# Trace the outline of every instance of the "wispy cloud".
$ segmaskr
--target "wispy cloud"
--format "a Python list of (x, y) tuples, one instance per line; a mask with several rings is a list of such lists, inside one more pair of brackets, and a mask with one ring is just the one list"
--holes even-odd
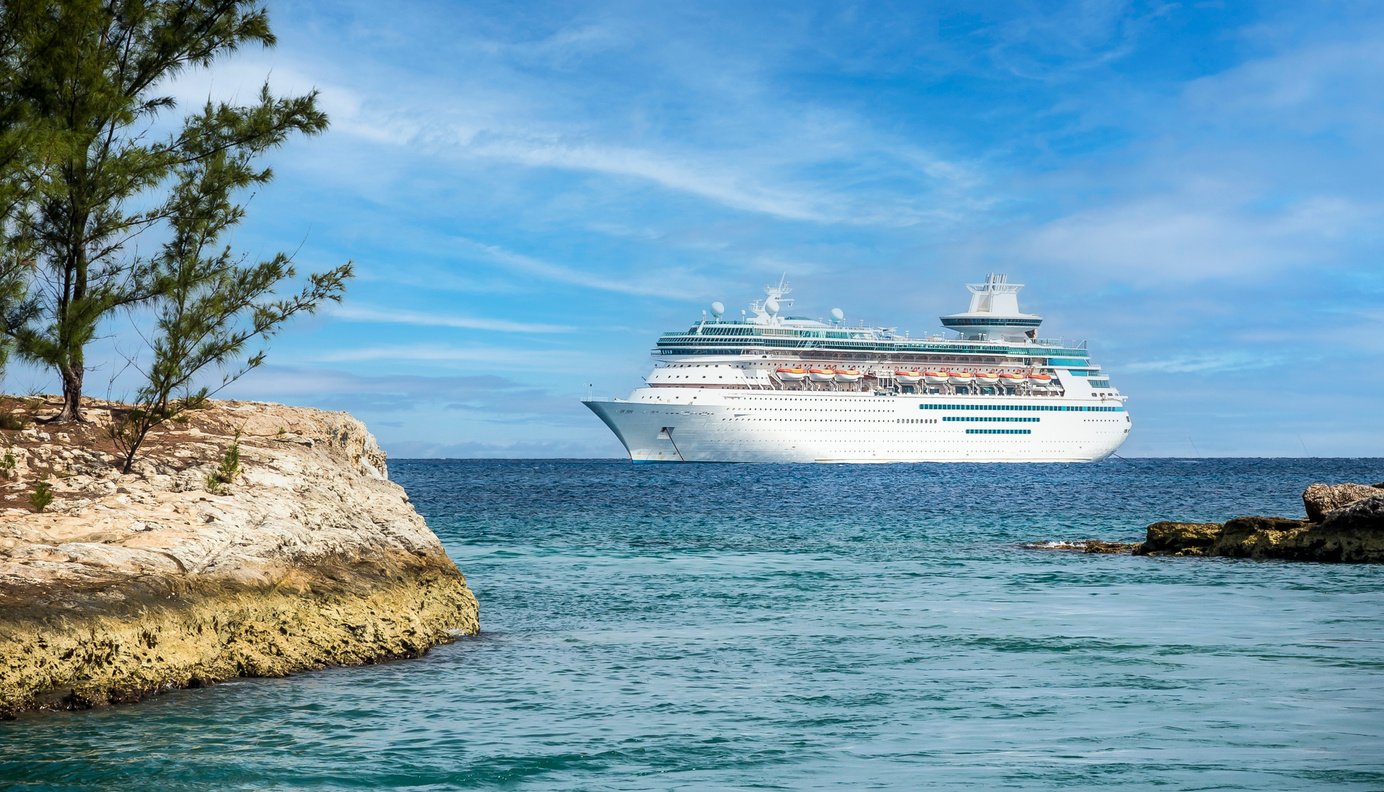
[(497, 245), (462, 237), (452, 237), (451, 241), (458, 251), (471, 253), (503, 266), (510, 271), (539, 277), (546, 280), (574, 285), (596, 290), (625, 294), (648, 296), (665, 296), (672, 291), (685, 291), (701, 288), (703, 284), (685, 272), (677, 273), (645, 273), (639, 276), (619, 277), (604, 276), (596, 272), (580, 270), (516, 252)]
[(1176, 374), (1189, 373), (1217, 373), (1271, 368), (1283, 365), (1285, 360), (1282, 356), (1274, 354), (1259, 354), (1243, 351), (1182, 356), (1153, 360), (1131, 362), (1122, 365), (1120, 371)]
[(497, 319), (471, 317), (462, 315), (426, 313), (404, 309), (381, 308), (348, 304), (331, 308), (326, 314), (337, 319), (351, 321), (481, 330), (520, 333), (567, 333), (573, 330), (573, 326), (539, 323), (528, 323)]
[(465, 151), (473, 155), (503, 160), (532, 167), (562, 168), (646, 180), (668, 189), (695, 195), (736, 209), (764, 214), (785, 219), (823, 223), (858, 222), (880, 222), (878, 214), (857, 215), (844, 211), (831, 197), (768, 184), (728, 167), (694, 163), (691, 157), (676, 157), (628, 147), (511, 140), (477, 142)]
[(1378, 208), (1335, 196), (1311, 196), (1299, 198), (1282, 207), (1266, 210), (1236, 196), (1201, 196), (1188, 192), (1174, 196), (1163, 196), (1081, 211), (1052, 220), (1017, 236), (1008, 253), (1033, 261), (1056, 264), (1101, 279), (1146, 285), (1199, 282), (1251, 274), (1259, 276), (1284, 268), (1321, 267), (1324, 261), (1337, 257), (1338, 241), (1352, 231), (1370, 229), (1384, 214)]
[(456, 346), (437, 344), (388, 344), (355, 347), (313, 354), (313, 360), (328, 363), (385, 361), (404, 362), (484, 364), (487, 371), (506, 370), (540, 370), (552, 373), (577, 374), (590, 371), (599, 362), (587, 354), (573, 350), (480, 346)]

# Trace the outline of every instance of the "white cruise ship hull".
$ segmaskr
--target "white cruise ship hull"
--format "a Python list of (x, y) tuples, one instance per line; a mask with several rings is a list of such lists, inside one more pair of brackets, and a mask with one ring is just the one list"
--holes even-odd
[(593, 400), (584, 402), (617, 436), (635, 462), (886, 463), (911, 462), (1092, 462), (1113, 454), (1128, 435), (1130, 421), (1120, 399), (1058, 399), (1040, 396), (985, 396), (766, 391), (665, 387), (637, 389), (628, 400)]

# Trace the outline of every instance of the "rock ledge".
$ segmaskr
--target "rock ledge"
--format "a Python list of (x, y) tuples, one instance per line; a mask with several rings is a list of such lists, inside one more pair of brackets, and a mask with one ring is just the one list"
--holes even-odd
[(1332, 485), (1317, 483), (1309, 486), (1303, 496), (1307, 520), (1257, 516), (1237, 517), (1223, 524), (1211, 523), (1160, 522), (1149, 525), (1145, 542), (1132, 548), (1135, 555), (1209, 556), (1358, 563), (1384, 563), (1384, 488), (1357, 484)]
[[(306, 669), (415, 656), (456, 635), (478, 632), (478, 606), (463, 577), (398, 485), (388, 481), (385, 456), (364, 426), (350, 415), (261, 403), (216, 402), (180, 424), (158, 429), (132, 475), (119, 475), (107, 429), (122, 406), (90, 401), (87, 425), (58, 427), (35, 424), (33, 418), (53, 410), (44, 400), (2, 399), (0, 409), (14, 428), (0, 434), (0, 556), (0, 717), (41, 708), (75, 708), (136, 700), (163, 689), (206, 684), (239, 676), (275, 676)], [(210, 492), (207, 480), (237, 437), (242, 473), (220, 493)], [(34, 513), (28, 499), (40, 479), (50, 484), (54, 500), (42, 513)]]

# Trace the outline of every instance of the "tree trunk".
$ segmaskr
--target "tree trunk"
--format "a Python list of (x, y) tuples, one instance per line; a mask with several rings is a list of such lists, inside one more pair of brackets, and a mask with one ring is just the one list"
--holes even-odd
[(59, 367), (63, 383), (63, 406), (61, 412), (50, 421), (54, 423), (84, 422), (81, 410), (81, 399), (84, 369), (79, 358), (74, 365)]

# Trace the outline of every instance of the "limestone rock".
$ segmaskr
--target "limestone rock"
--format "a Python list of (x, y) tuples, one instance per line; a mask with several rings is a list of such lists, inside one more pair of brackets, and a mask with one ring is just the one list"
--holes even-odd
[(1374, 496), (1330, 512), (1322, 523), (1275, 517), (1238, 517), (1223, 524), (1162, 522), (1149, 525), (1147, 541), (1134, 549), (1134, 555), (1192, 555), (1346, 563), (1384, 563), (1384, 496)]
[(1297, 557), (1298, 535), (1307, 524), (1302, 521), (1286, 518), (1249, 516), (1232, 519), (1224, 524), (1206, 551), (1207, 555), (1230, 557), (1270, 558)]
[(1204, 555), (1220, 534), (1222, 525), (1215, 523), (1195, 523), (1164, 521), (1148, 526), (1145, 542), (1135, 547), (1132, 553), (1136, 555)]
[(1367, 562), (1384, 563), (1384, 495), (1377, 495), (1354, 503), (1329, 513), (1321, 525), (1313, 531), (1319, 537), (1325, 551), (1338, 556), (1334, 560), (1349, 562)]
[[(0, 488), (0, 715), (34, 707), (77, 706), (132, 700), (166, 687), (417, 654), (434, 645), (478, 630), (477, 604), (462, 576), (399, 486), (388, 480), (385, 456), (363, 424), (346, 414), (249, 402), (217, 402), (190, 415), (187, 423), (157, 428), (131, 475), (120, 475), (104, 431), (121, 405), (93, 402), (87, 405), (89, 424), (63, 427), (67, 442), (36, 428), (3, 433), (17, 463)], [(219, 495), (206, 485), (228, 446), (239, 443), (241, 473)], [(55, 498), (44, 513), (32, 513), (27, 498), (40, 477), (50, 482)]]
[(1097, 540), (1087, 540), (1082, 546), (1083, 552), (1089, 554), (1130, 554), (1137, 545), (1126, 543), (1112, 542)]
[(1329, 512), (1348, 506), (1362, 499), (1384, 495), (1384, 488), (1352, 483), (1333, 485), (1322, 483), (1315, 483), (1308, 486), (1302, 495), (1308, 519), (1312, 522), (1322, 522)]

